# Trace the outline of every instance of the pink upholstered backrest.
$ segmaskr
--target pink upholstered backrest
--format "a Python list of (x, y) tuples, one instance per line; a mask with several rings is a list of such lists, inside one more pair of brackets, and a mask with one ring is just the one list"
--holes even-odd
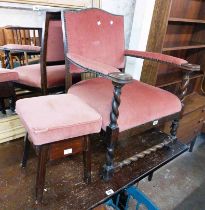
[(69, 53), (73, 53), (102, 63), (110, 65), (117, 68), (124, 68), (125, 63), (124, 56), (124, 20), (123, 16), (118, 16), (114, 15), (102, 10), (98, 9), (85, 9), (87, 10), (75, 11), (68, 11), (64, 12), (65, 24), (66, 40), (68, 48)]
[(63, 36), (62, 29), (62, 25), (61, 20), (50, 20), (49, 23), (48, 30), (47, 47), (47, 56), (46, 60), (49, 61), (60, 61), (65, 60), (64, 51)]

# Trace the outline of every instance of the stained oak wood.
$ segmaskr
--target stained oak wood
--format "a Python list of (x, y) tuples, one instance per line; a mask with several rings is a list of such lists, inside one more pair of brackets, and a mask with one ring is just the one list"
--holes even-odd
[[(197, 111), (204, 108), (205, 97), (204, 71), (205, 67), (205, 39), (204, 41), (205, 33), (205, 1), (201, 0), (181, 0), (161, 1), (156, 1), (153, 19), (154, 22), (151, 27), (148, 41), (147, 50), (152, 51), (162, 52), (165, 54), (181, 58), (186, 60), (190, 63), (201, 65), (201, 72), (190, 75), (190, 83), (186, 90), (186, 95), (188, 95), (185, 101), (184, 112), (180, 121), (179, 135), (183, 140), (184, 142), (189, 143), (191, 139), (195, 138), (199, 132), (205, 130), (201, 125), (196, 124), (197, 119), (202, 123), (204, 116), (201, 118)], [(176, 94), (182, 86), (182, 75), (177, 68), (164, 65), (148, 65), (144, 63), (142, 75), (142, 81), (155, 85)], [(162, 28), (158, 28), (159, 25)]]
[(166, 42), (162, 50), (162, 51), (166, 52), (165, 51), (182, 50), (192, 49), (201, 48), (205, 48), (205, 43), (194, 42), (192, 41), (179, 42), (175, 41), (176, 42)]
[[(178, 133), (179, 140), (180, 139), (187, 139), (192, 140), (200, 131), (203, 125), (203, 124), (205, 113), (204, 107), (200, 108), (198, 110), (184, 116), (182, 120), (180, 122), (181, 126), (179, 126)], [(192, 125), (192, 129), (190, 129), (190, 121)]]
[(205, 20), (205, 13), (204, 15), (205, 7), (205, 2), (202, 0), (172, 0), (172, 7), (170, 13), (170, 17), (188, 18), (195, 19), (201, 19)]
[[(175, 71), (175, 70), (172, 72), (166, 73), (158, 75), (157, 81), (156, 84), (157, 87), (162, 87), (178, 83), (181, 83), (182, 81), (182, 72), (180, 71)], [(194, 72), (190, 77), (191, 80), (199, 77), (203, 77), (203, 72)]]
[(201, 132), (204, 133), (205, 133), (205, 122), (204, 120)]
[[(61, 141), (51, 144), (49, 150), (49, 160), (55, 160), (61, 158), (63, 158), (72, 154), (72, 155), (78, 153), (82, 152), (84, 147), (84, 137), (76, 137), (78, 138), (73, 138), (75, 139)], [(69, 148), (70, 152), (71, 153), (65, 154), (64, 155), (64, 150), (68, 150)]]
[[(161, 52), (162, 52), (163, 43), (165, 38), (165, 35), (167, 28), (169, 13), (172, 1), (168, 0), (156, 0), (151, 25), (146, 51)], [(159, 64), (148, 61), (144, 61), (143, 67), (141, 75), (141, 81), (142, 81), (149, 84), (154, 85), (156, 84), (157, 74), (158, 65)]]
[[(184, 115), (188, 114), (205, 106), (205, 100), (204, 96), (200, 95), (197, 93), (192, 93), (191, 95), (186, 98), (184, 104), (185, 102)], [(205, 109), (204, 110), (205, 112)]]
[(167, 20), (170, 22), (178, 22), (193, 23), (198, 23), (205, 24), (205, 20), (195, 19), (180, 18), (171, 17)]
[[(204, 125), (205, 113), (205, 103), (204, 96), (202, 96), (197, 93), (192, 93), (185, 99), (184, 104), (185, 104), (184, 109), (183, 116), (179, 123), (179, 126), (177, 134), (178, 137), (183, 143), (190, 144), (193, 139), (201, 132)], [(169, 132), (171, 122), (167, 123), (166, 123), (164, 131)]]

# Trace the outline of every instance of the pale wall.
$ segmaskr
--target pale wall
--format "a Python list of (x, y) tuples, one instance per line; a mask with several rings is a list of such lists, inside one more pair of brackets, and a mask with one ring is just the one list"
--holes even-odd
[[(146, 49), (148, 37), (150, 29), (153, 12), (155, 3), (155, 0), (136, 0), (135, 10), (133, 20), (133, 24), (132, 26), (130, 40), (129, 45), (129, 49), (145, 51)], [(127, 61), (127, 66), (126, 71), (131, 74), (134, 78), (139, 80), (141, 75), (142, 65), (143, 67), (143, 61), (142, 59), (128, 58)]]
[[(124, 15), (125, 21), (125, 34), (126, 48), (145, 51), (146, 49), (147, 41), (149, 33), (154, 6), (155, 2), (155, 0), (102, 0), (102, 8), (110, 12), (115, 14)], [(127, 61), (126, 68), (126, 72), (127, 72), (132, 75), (135, 79), (140, 79), (140, 78), (143, 62), (142, 60), (132, 58), (128, 58)]]
[[(137, 50), (145, 50), (146, 48), (147, 40), (149, 32), (151, 21), (155, 0), (102, 0), (102, 8), (112, 13), (117, 14), (124, 15), (125, 19), (125, 34), (126, 48)], [(43, 19), (42, 14), (36, 11), (9, 9), (4, 9), (0, 8), (0, 26), (11, 25), (30, 26), (37, 27), (41, 27)], [(135, 77), (133, 78), (139, 79), (140, 77), (142, 67), (143, 63), (141, 60), (136, 60), (132, 58), (127, 59), (126, 71)], [(27, 9), (33, 7), (28, 5), (24, 5)], [(7, 4), (0, 1), (0, 6)]]
[(102, 1), (101, 5), (102, 9), (109, 11), (109, 12), (115, 14), (122, 15), (124, 16), (125, 32), (125, 40), (126, 45), (127, 49), (129, 46), (129, 42), (131, 33), (133, 16), (134, 15), (135, 5), (136, 0), (102, 0)]
[[(28, 26), (35, 27), (41, 27), (43, 18), (41, 14), (39, 12), (31, 10), (26, 10), (10, 9), (0, 8), (0, 27), (8, 25)], [(32, 6), (26, 5), (20, 5), (28, 9), (32, 9)], [(10, 5), (9, 4), (5, 3), (0, 3), (0, 6)], [(18, 6), (18, 4), (17, 4), (13, 4), (11, 5)]]

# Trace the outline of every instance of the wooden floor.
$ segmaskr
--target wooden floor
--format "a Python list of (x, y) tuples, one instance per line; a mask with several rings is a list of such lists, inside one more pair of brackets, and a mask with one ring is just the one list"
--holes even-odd
[(7, 111), (7, 115), (5, 115), (0, 112), (0, 143), (2, 143), (13, 140), (17, 139), (24, 136), (25, 134), (25, 130), (23, 126), (20, 121), (19, 117), (15, 114), (11, 113), (8, 109)]
[[(105, 159), (105, 148), (100, 140), (94, 140), (92, 143), (93, 156), (92, 161), (92, 183), (89, 185), (84, 184), (82, 177), (83, 172), (82, 155), (78, 155), (62, 160), (49, 163), (47, 167), (46, 182), (43, 203), (41, 206), (35, 204), (34, 196), (35, 186), (35, 177), (36, 173), (37, 159), (32, 153), (26, 169), (21, 169), (20, 164), (23, 148), (23, 140), (21, 139), (10, 143), (0, 144), (0, 209), (12, 210), (21, 209), (43, 209), (50, 210), (67, 209), (72, 210), (85, 209), (89, 209), (104, 201), (110, 197), (106, 195), (106, 191), (112, 189), (116, 193), (123, 188), (138, 181), (148, 174), (147, 173), (160, 167), (187, 150), (187, 146), (177, 142), (170, 148), (163, 148), (153, 155), (147, 155), (144, 159), (140, 159), (130, 165), (125, 167), (116, 173), (111, 182), (105, 182), (100, 179), (100, 171)], [(126, 141), (121, 141), (116, 152), (116, 158), (118, 161), (123, 159), (143, 150), (160, 142), (160, 138), (157, 140), (154, 133), (151, 132), (148, 134), (154, 137), (144, 136), (133, 137)]]

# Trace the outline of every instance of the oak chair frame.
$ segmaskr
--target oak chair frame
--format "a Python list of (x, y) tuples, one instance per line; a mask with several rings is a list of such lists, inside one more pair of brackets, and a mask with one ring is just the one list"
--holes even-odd
[[(97, 68), (93, 69), (88, 66), (84, 66), (80, 63), (76, 62), (73, 58), (66, 57), (66, 92), (72, 84), (72, 76), (69, 71), (69, 64), (71, 63), (81, 68), (86, 72), (90, 72), (102, 77), (106, 78), (112, 81), (114, 88), (112, 104), (112, 107), (110, 111), (110, 122), (105, 131), (102, 130), (101, 134), (103, 135), (106, 143), (106, 161), (102, 171), (102, 178), (107, 181), (111, 179), (114, 174), (114, 170), (127, 164), (126, 162), (122, 161), (121, 163), (117, 164), (114, 163), (114, 149), (118, 139), (138, 134), (147, 130), (153, 127), (158, 127), (168, 121), (172, 120), (170, 132), (172, 138), (171, 142), (175, 142), (177, 139), (176, 135), (179, 122), (183, 109), (182, 107), (182, 111), (159, 119), (157, 125), (153, 125), (153, 121), (122, 132), (120, 134), (117, 120), (119, 115), (119, 111), (121, 91), (122, 87), (128, 83), (132, 82), (132, 77), (123, 72), (119, 73), (111, 73), (107, 75), (99, 72)], [(182, 69), (183, 75), (183, 79), (180, 92), (178, 96), (182, 104), (185, 98), (190, 79), (190, 74), (195, 71), (199, 71), (201, 66), (189, 64), (188, 62), (182, 65), (177, 66)], [(69, 52), (66, 27), (66, 20), (64, 14), (67, 11), (63, 11), (62, 14), (63, 28), (65, 55)], [(166, 63), (170, 65), (176, 65), (176, 64), (164, 61), (159, 59), (143, 56), (139, 56), (133, 55), (125, 51), (125, 56), (129, 56), (143, 59), (147, 59), (155, 62)], [(72, 11), (74, 13), (81, 12), (83, 11)], [(92, 10), (91, 8), (86, 10)], [(150, 177), (152, 177), (152, 173)]]

